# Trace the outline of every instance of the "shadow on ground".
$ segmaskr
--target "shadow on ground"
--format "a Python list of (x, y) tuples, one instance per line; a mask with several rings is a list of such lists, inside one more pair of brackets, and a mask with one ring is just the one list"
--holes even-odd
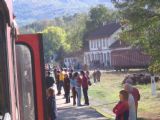
[(87, 107), (81, 107), (75, 108), (77, 107), (74, 107), (70, 108), (58, 108), (58, 120), (109, 120), (107, 119), (100, 114), (98, 113), (94, 110)]

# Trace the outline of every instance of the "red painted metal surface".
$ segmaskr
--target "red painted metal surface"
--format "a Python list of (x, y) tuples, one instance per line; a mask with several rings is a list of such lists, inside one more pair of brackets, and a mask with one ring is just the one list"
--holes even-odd
[(111, 64), (113, 68), (121, 68), (119, 69), (128, 68), (143, 68), (147, 67), (150, 63), (151, 61), (151, 57), (148, 55), (147, 55), (141, 51), (136, 49), (128, 49), (126, 50), (116, 50), (111, 52)]
[(16, 100), (15, 89), (14, 74), (15, 73), (13, 65), (14, 64), (13, 61), (13, 52), (12, 45), (13, 41), (11, 40), (13, 40), (11, 34), (11, 26), (13, 22), (13, 10), (12, 6), (13, 6), (12, 0), (2, 0), (1, 3), (3, 7), (3, 11), (2, 11), (4, 14), (6, 23), (4, 23), (6, 27), (6, 31), (5, 31), (7, 36), (6, 37), (7, 54), (8, 62), (8, 67), (9, 87), (10, 97), (11, 101), (10, 99), (11, 104), (10, 109), (11, 107), (11, 114), (10, 112), (12, 120), (16, 120)]
[[(20, 119), (19, 116), (20, 112), (18, 107), (19, 103), (18, 99), (16, 99), (19, 94), (18, 93), (18, 88), (16, 88), (14, 87), (18, 85), (17, 79), (14, 77), (17, 72), (15, 68), (14, 67), (16, 63), (16, 61), (14, 64), (13, 60), (15, 55), (15, 50), (13, 47), (15, 44), (14, 40), (15, 38), (16, 37), (11, 35), (11, 31), (15, 22), (13, 18), (13, 5), (12, 0), (2, 0), (0, 3), (3, 7), (3, 8), (1, 12), (3, 12), (5, 17), (4, 18), (6, 22), (4, 24), (6, 27), (6, 40), (5, 38), (6, 43), (8, 68), (8, 74), (9, 86), (8, 84), (9, 89), (11, 106), (10, 105), (11, 111), (11, 119), (14, 120)], [(22, 35), (18, 37), (17, 43), (20, 43), (28, 45), (31, 49), (33, 53), (34, 65), (36, 85), (36, 100), (37, 106), (37, 120), (45, 120), (44, 117), (43, 99), (42, 86), (42, 72), (41, 56), (40, 52), (41, 50), (41, 35), (39, 34), (35, 35)], [(13, 27), (18, 27), (16, 26), (15, 26)]]
[(41, 34), (37, 34), (35, 35), (29, 34), (31, 35), (22, 35), (18, 36), (18, 40), (15, 42), (19, 44), (24, 44), (30, 47), (30, 49), (31, 49), (34, 61), (34, 69), (36, 89), (36, 94), (37, 110), (37, 114), (38, 120), (44, 120), (44, 115), (43, 98), (43, 92), (42, 87), (43, 89), (42, 80), (43, 82), (42, 74), (43, 72), (41, 67), (42, 67), (41, 61), (42, 57), (41, 59), (41, 52), (40, 54), (41, 48), (41, 40), (40, 42), (41, 38)]

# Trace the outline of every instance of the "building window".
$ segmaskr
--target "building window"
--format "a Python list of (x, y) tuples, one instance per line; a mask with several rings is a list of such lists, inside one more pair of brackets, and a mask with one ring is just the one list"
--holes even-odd
[(98, 48), (100, 48), (100, 39), (98, 39)]
[(100, 47), (102, 48), (103, 43), (103, 39), (101, 39), (100, 42)]
[(92, 48), (94, 48), (94, 41), (92, 40), (90, 41), (91, 47)]
[(94, 48), (96, 48), (96, 40), (94, 40)]
[(90, 42), (92, 43), (92, 48), (94, 48), (94, 41)]
[(105, 43), (105, 39), (103, 39), (103, 47), (107, 46), (106, 45)]
[(92, 61), (94, 61), (94, 54), (92, 52)]
[(110, 53), (108, 51), (107, 56), (107, 65), (110, 66)]
[(93, 48), (93, 42), (94, 41), (90, 40), (90, 47)]
[(29, 48), (27, 46), (23, 45), (16, 45), (17, 59), (18, 77), (19, 83), (19, 87), (20, 91), (19, 93), (20, 95), (19, 100), (21, 104), (20, 106), (22, 111), (21, 115), (22, 114), (24, 120), (28, 120), (35, 119), (35, 112), (36, 114), (35, 107), (35, 90), (33, 73), (32, 66), (33, 63), (32, 62), (31, 52)]
[(106, 37), (105, 42), (106, 42), (106, 46), (108, 49), (108, 39)]
[(97, 42), (97, 49), (99, 45), (98, 39)]

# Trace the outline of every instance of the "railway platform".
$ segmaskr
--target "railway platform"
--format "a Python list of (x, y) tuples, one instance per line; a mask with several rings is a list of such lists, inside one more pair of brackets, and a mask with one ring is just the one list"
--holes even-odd
[(56, 96), (57, 112), (58, 116), (57, 120), (107, 120), (107, 118), (106, 118), (102, 115), (96, 111), (92, 109), (88, 106), (83, 106), (83, 105), (79, 107), (75, 106), (72, 105), (72, 102), (68, 104), (65, 104), (65, 98), (64, 100), (63, 95), (59, 96)]

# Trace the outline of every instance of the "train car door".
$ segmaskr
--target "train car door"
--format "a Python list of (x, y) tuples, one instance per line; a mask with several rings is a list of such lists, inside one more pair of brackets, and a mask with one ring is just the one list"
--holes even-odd
[(46, 97), (44, 75), (44, 69), (43, 52), (42, 35), (40, 34), (32, 34), (28, 35), (20, 35), (19, 34), (18, 39), (16, 42), (16, 50), (17, 68), (17, 72), (19, 91), (19, 96), (20, 112), (20, 116), (21, 120), (47, 120), (46, 116), (45, 103)]

